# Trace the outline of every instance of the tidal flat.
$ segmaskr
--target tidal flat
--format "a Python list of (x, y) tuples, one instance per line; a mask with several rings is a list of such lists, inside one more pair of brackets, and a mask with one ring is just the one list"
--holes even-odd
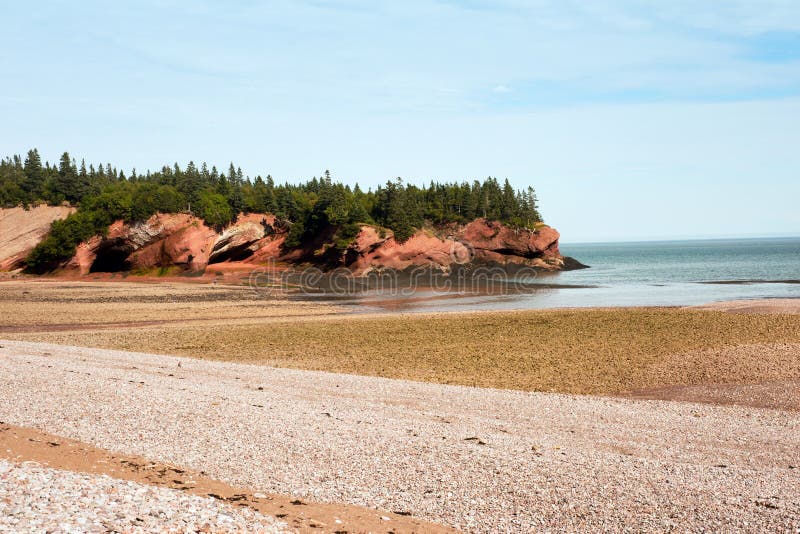
[[(350, 309), (326, 304), (266, 300), (244, 287), (178, 283), (163, 285), (124, 282), (80, 283), (17, 281), (0, 284), (0, 330), (3, 338), (113, 349), (139, 351), (270, 366), (503, 389), (601, 395), (634, 395), (659, 398), (675, 394), (673, 387), (700, 386), (690, 400), (706, 400), (703, 387), (761, 385), (795, 388), (800, 376), (800, 314), (769, 312), (769, 306), (757, 308), (754, 313), (730, 313), (726, 308), (702, 309), (668, 307), (573, 309), (418, 314), (352, 314)], [(778, 311), (792, 311), (783, 303)]]

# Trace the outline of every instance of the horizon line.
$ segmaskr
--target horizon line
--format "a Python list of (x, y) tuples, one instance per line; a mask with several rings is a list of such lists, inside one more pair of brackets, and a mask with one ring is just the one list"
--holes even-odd
[(683, 241), (703, 241), (760, 239), (781, 238), (800, 239), (800, 231), (794, 232), (784, 232), (760, 234), (741, 234), (737, 235), (731, 234), (712, 234), (697, 236), (681, 236), (667, 237), (661, 236), (649, 238), (643, 237), (616, 239), (569, 241), (559, 240), (559, 246), (582, 245), (637, 243), (672, 242)]

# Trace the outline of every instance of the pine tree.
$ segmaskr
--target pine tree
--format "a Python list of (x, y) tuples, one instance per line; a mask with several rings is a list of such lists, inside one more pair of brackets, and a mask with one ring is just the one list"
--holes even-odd
[(508, 179), (506, 179), (503, 186), (500, 203), (500, 216), (501, 220), (510, 221), (514, 219), (517, 215), (516, 205), (517, 205), (516, 193)]
[(61, 157), (59, 162), (58, 173), (54, 185), (54, 191), (58, 196), (72, 203), (77, 203), (83, 195), (80, 189), (77, 173), (72, 160), (68, 152), (64, 152)]
[(204, 189), (204, 185), (199, 172), (193, 161), (189, 161), (185, 171), (181, 170), (177, 163), (174, 165), (174, 171), (176, 178), (176, 183), (178, 191), (184, 195), (188, 203), (192, 205), (197, 205), (200, 200), (200, 196)]
[(237, 214), (246, 210), (243, 193), (243, 188), (242, 181), (237, 178), (236, 182), (232, 186), (230, 195), (228, 199), (231, 208), (235, 214)]
[(27, 193), (30, 200), (35, 200), (42, 197), (45, 179), (40, 156), (37, 149), (34, 148), (28, 151), (24, 166), (25, 181), (22, 185), (22, 189)]
[(88, 195), (100, 193), (100, 187), (94, 188), (84, 160), (82, 158), (80, 167), (78, 171), (78, 179), (77, 177), (78, 186), (81, 192), (81, 200)]

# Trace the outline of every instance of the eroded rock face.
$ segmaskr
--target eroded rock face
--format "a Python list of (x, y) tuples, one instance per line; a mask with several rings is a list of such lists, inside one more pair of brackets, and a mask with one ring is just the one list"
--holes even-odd
[(346, 255), (346, 262), (348, 267), (356, 272), (364, 272), (374, 268), (389, 268), (402, 270), (418, 266), (427, 266), (446, 267), (455, 262), (462, 260), (469, 261), (470, 253), (465, 245), (452, 239), (442, 239), (427, 231), (419, 231), (402, 243), (397, 242), (390, 231), (382, 237), (376, 228), (364, 226), (358, 236), (353, 245)]
[[(220, 232), (206, 226), (202, 220), (187, 214), (156, 214), (145, 222), (129, 224), (119, 221), (110, 226), (106, 237), (97, 236), (79, 245), (76, 253), (67, 266), (84, 274), (94, 271), (144, 270), (176, 267), (185, 272), (203, 272), (209, 264), (225, 263), (247, 265), (262, 265), (272, 262), (287, 264), (317, 261), (300, 249), (286, 250), (283, 246), (287, 230), (274, 216), (265, 214), (242, 214), (232, 224)], [(466, 225), (454, 225), (435, 231), (428, 229), (418, 231), (403, 243), (398, 242), (390, 231), (364, 225), (350, 247), (332, 264), (346, 267), (357, 275), (376, 269), (393, 269), (402, 270), (422, 266), (448, 271), (455, 265), (489, 263), (526, 265), (549, 270), (558, 270), (565, 264), (558, 250), (559, 233), (555, 230), (543, 225), (536, 229), (514, 229), (497, 222), (478, 219)], [(330, 257), (326, 257), (326, 266), (331, 266)]]
[(111, 225), (105, 237), (96, 236), (78, 246), (75, 256), (67, 263), (66, 267), (76, 269), (83, 275), (93, 271), (144, 270), (156, 268), (178, 267), (184, 270), (195, 272), (202, 271), (207, 265), (211, 250), (218, 233), (206, 226), (202, 220), (187, 214), (156, 214), (146, 221), (130, 224), (118, 221)]
[(144, 269), (178, 267), (183, 270), (193, 272), (202, 272), (208, 264), (212, 245), (217, 236), (216, 232), (208, 227), (198, 218), (185, 225), (175, 228), (169, 233), (140, 249), (135, 251), (129, 256), (132, 269)]
[(23, 267), (26, 258), (37, 244), (46, 236), (53, 221), (65, 218), (76, 210), (75, 208), (64, 206), (51, 206), (41, 205), (32, 207), (27, 210), (21, 207), (7, 208), (0, 209), (0, 271), (12, 271)]
[(516, 256), (530, 259), (544, 257), (554, 258), (560, 256), (558, 249), (558, 240), (560, 236), (556, 230), (547, 226), (543, 226), (536, 230), (516, 229), (508, 227), (498, 222), (481, 219), (477, 219), (464, 227), (458, 234), (458, 238), (469, 245), (475, 252), (476, 257), (480, 257), (485, 251), (491, 257), (492, 253), (507, 256)]
[(559, 233), (546, 225), (535, 230), (511, 228), (495, 221), (478, 219), (464, 226), (453, 226), (441, 236), (426, 230), (420, 230), (403, 243), (398, 243), (390, 232), (383, 236), (374, 227), (364, 226), (345, 256), (345, 264), (356, 272), (362, 273), (372, 269), (389, 268), (402, 270), (410, 267), (425, 266), (446, 270), (455, 264), (495, 262), (502, 264), (511, 263), (558, 271), (564, 264), (558, 249)]
[(213, 246), (209, 261), (213, 263), (224, 261), (239, 261), (251, 258), (258, 250), (267, 245), (265, 238), (274, 234), (275, 217), (271, 215), (259, 214), (241, 214), (234, 223), (223, 231), (217, 238)]
[(76, 249), (76, 252), (72, 259), (67, 263), (66, 268), (71, 269), (78, 270), (82, 276), (89, 273), (93, 264), (97, 257), (97, 251), (103, 239), (101, 236), (95, 236), (90, 239), (79, 244)]

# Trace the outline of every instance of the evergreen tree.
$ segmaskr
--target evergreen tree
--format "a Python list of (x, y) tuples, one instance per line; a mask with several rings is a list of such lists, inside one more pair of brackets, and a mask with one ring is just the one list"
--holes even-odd
[(59, 160), (58, 173), (54, 182), (53, 190), (58, 198), (74, 203), (78, 202), (83, 197), (79, 182), (77, 172), (68, 152), (64, 152)]
[(21, 188), (27, 193), (30, 200), (35, 200), (42, 197), (44, 191), (45, 177), (39, 153), (35, 148), (28, 151), (24, 166), (25, 180)]
[(505, 220), (513, 220), (517, 215), (517, 200), (516, 193), (507, 178), (504, 183), (501, 196), (500, 213), (500, 219)]

